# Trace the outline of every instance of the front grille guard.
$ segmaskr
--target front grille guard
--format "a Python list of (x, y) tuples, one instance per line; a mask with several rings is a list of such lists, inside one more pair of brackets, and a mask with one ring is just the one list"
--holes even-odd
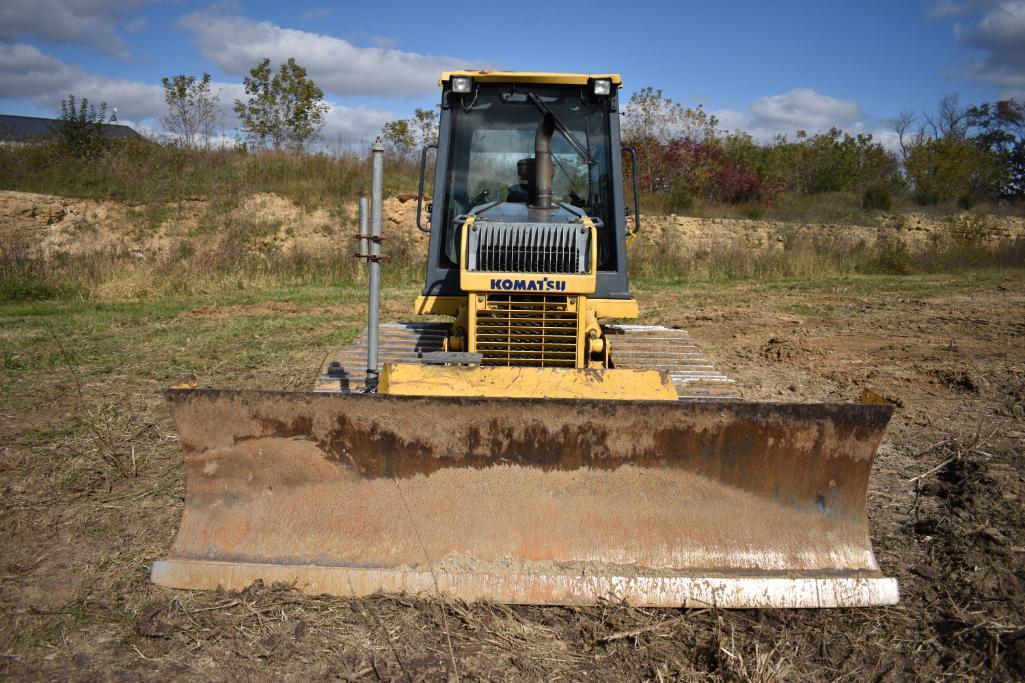
[(467, 271), (483, 272), (583, 274), (590, 272), (591, 232), (586, 226), (579, 223), (557, 224), (529, 223), (503, 223), (480, 221), (473, 223), (467, 236)]
[(482, 355), (482, 365), (546, 367), (576, 367), (578, 351), (578, 313), (569, 304), (567, 296), (504, 294), (485, 295), (483, 302), (478, 302), (474, 329), (475, 351)]

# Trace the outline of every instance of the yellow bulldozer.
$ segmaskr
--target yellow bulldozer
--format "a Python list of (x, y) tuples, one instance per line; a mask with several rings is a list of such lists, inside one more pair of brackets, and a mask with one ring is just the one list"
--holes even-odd
[[(627, 244), (640, 226), (634, 167), (633, 216), (629, 219), (622, 164), (637, 157), (620, 140), (619, 76), (463, 70), (442, 75), (438, 142), (423, 149), (416, 225), (429, 234), (425, 286), (413, 309), (433, 322), (379, 323), (373, 300), (365, 335), (326, 365), (312, 392), (285, 392), (172, 388), (167, 391), (185, 456), (186, 496), (181, 526), (169, 558), (154, 564), (151, 580), (162, 586), (195, 589), (240, 589), (257, 580), (288, 583), (310, 593), (366, 595), (381, 591), (525, 604), (591, 604), (608, 599), (639, 606), (732, 608), (865, 606), (896, 603), (897, 581), (883, 576), (873, 554), (868, 528), (867, 495), (871, 464), (892, 411), (891, 405), (750, 402), (736, 398), (731, 381), (715, 370), (683, 330), (622, 323), (639, 315), (627, 277)], [(360, 231), (371, 268), (371, 300), (379, 273), (382, 152), (375, 147), (372, 229)], [(430, 148), (436, 148), (432, 203), (423, 205), (425, 170)]]

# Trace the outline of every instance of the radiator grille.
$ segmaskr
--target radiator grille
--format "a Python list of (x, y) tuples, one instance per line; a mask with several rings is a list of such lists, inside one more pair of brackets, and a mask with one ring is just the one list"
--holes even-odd
[(488, 294), (484, 304), (476, 313), (476, 351), (482, 355), (482, 365), (550, 367), (576, 367), (577, 313), (568, 309), (566, 296), (558, 296), (507, 294)]
[(467, 270), (481, 272), (515, 272), (579, 274), (587, 272), (588, 267), (590, 231), (578, 223), (573, 224), (493, 223), (483, 221), (474, 224), (468, 236)]

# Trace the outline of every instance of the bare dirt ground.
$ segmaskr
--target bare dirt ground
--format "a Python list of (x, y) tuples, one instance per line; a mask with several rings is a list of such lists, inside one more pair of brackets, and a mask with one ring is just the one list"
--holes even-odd
[[(474, 679), (793, 679), (1022, 678), (1025, 674), (1025, 487), (1021, 464), (1025, 433), (1025, 279), (1019, 273), (1003, 277), (850, 278), (828, 283), (670, 288), (639, 292), (645, 321), (688, 328), (748, 400), (853, 401), (867, 388), (899, 406), (876, 463), (870, 492), (871, 526), (877, 556), (886, 573), (901, 580), (903, 603), (891, 608), (815, 612), (638, 610), (611, 604), (585, 609), (465, 605), (420, 596), (354, 600), (306, 597), (286, 587), (256, 587), (239, 594), (184, 593), (153, 588), (146, 579), (151, 562), (167, 553), (181, 512), (183, 489), (177, 442), (158, 389), (193, 373), (221, 386), (306, 387), (327, 353), (361, 327), (362, 295), (214, 300), (108, 305), (41, 304), (0, 310), (0, 673), (26, 678), (274, 678), (430, 679), (454, 675)], [(259, 194), (223, 211), (199, 199), (158, 206), (139, 206), (0, 192), (0, 240), (24, 239), (50, 253), (110, 249), (149, 259), (191, 240), (198, 249), (214, 246), (225, 224), (248, 224), (257, 254), (292, 248), (324, 250), (349, 239), (338, 230), (354, 212), (305, 211), (280, 196)], [(884, 233), (914, 247), (926, 245), (950, 225), (920, 216), (884, 217), (880, 226), (791, 226), (766, 222), (668, 217), (648, 220), (645, 236), (674, 232), (693, 253), (728, 246), (759, 252), (778, 248), (798, 230), (831, 240), (870, 242)], [(386, 231), (411, 226), (415, 202), (390, 198), (385, 214)], [(1004, 218), (988, 223), (986, 238), (1009, 239), (1025, 233), (1021, 219)], [(384, 308), (388, 319), (402, 317), (413, 292), (400, 292)]]
[[(867, 388), (898, 405), (874, 468), (870, 491), (870, 523), (876, 555), (885, 573), (900, 580), (903, 601), (895, 607), (822, 611), (641, 610), (613, 604), (581, 609), (453, 603), (426, 596), (353, 599), (305, 596), (287, 587), (255, 586), (241, 593), (193, 593), (155, 588), (148, 583), (149, 565), (168, 551), (182, 510), (183, 483), (176, 437), (158, 390), (191, 370), (221, 386), (304, 387), (337, 338), (317, 336), (340, 324), (358, 331), (358, 314), (341, 324), (324, 300), (187, 302), (163, 307), (53, 304), (0, 308), (3, 374), (0, 378), (0, 675), (31, 679), (163, 679), (424, 680), (456, 675), (463, 679), (895, 680), (953, 678), (1012, 680), (1025, 678), (1025, 506), (1025, 275), (1010, 270), (1001, 275), (911, 278), (851, 278), (833, 283), (717, 286), (639, 291), (645, 322), (687, 327), (748, 399), (853, 401)], [(411, 291), (391, 296), (404, 303)]]

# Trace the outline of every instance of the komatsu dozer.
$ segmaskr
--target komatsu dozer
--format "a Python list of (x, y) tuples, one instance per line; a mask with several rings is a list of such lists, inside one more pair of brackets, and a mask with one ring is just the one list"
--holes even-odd
[(714, 369), (684, 330), (624, 323), (639, 314), (628, 283), (627, 245), (640, 223), (635, 183), (632, 212), (627, 210), (622, 163), (635, 157), (620, 141), (619, 76), (466, 71), (442, 74), (440, 123), (431, 202), (424, 205), (424, 148), (417, 225), (429, 234), (425, 287), (413, 310), (430, 321), (378, 324), (374, 314), (364, 336), (327, 363), (312, 392), (279, 392), (172, 388), (167, 391), (185, 458), (186, 498), (180, 529), (169, 558), (153, 565), (152, 580), (161, 586), (195, 589), (240, 589), (257, 580), (288, 583), (311, 593), (366, 595), (381, 591), (527, 604), (590, 604), (607, 600), (641, 606), (734, 608), (864, 606), (896, 603), (898, 584), (882, 574), (872, 552), (866, 511), (870, 468), (893, 407), (873, 404), (769, 403), (740, 400), (731, 381)]

